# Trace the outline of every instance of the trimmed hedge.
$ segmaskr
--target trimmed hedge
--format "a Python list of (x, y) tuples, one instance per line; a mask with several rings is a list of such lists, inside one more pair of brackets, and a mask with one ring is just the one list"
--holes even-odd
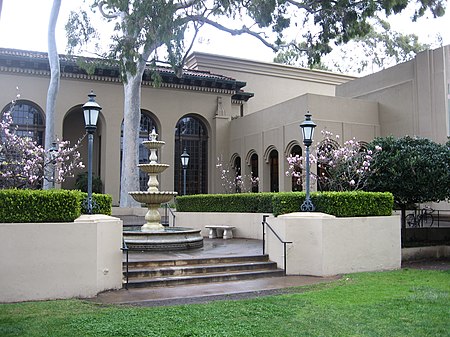
[[(319, 192), (311, 193), (311, 200), (315, 207), (317, 212), (329, 214), (339, 217), (353, 217), (376, 216), (387, 216), (392, 214), (393, 204), (393, 195), (388, 192), (373, 192), (354, 191), (350, 192)], [(282, 192), (273, 195), (273, 212), (275, 216), (288, 213), (300, 211), (300, 208), (305, 199), (305, 192)]]
[[(112, 199), (111, 195), (106, 194), (102, 194), (92, 193), (93, 203), (93, 214), (100, 214), (111, 215), (112, 211)], [(87, 214), (87, 206), (86, 201), (87, 197), (87, 193), (76, 191), (81, 195), (80, 199), (81, 205), (81, 214)]]
[[(84, 192), (68, 190), (26, 190), (11, 189), (7, 190), (0, 190), (0, 222), (5, 223), (54, 222), (72, 222), (83, 213), (83, 202), (88, 195)], [(94, 213), (111, 215), (112, 199), (110, 195), (96, 194), (92, 194), (95, 201)]]
[(239, 193), (235, 194), (209, 194), (186, 196), (176, 196), (176, 210), (182, 212), (216, 212), (261, 213), (272, 213), (272, 201), (273, 193)]
[[(296, 212), (300, 211), (300, 207), (305, 199), (305, 192), (280, 192), (278, 193), (257, 193), (204, 195), (182, 196), (176, 198), (177, 210), (183, 212), (231, 212), (254, 213), (272, 213), (276, 216), (288, 213)], [(356, 191), (358, 192), (317, 192), (311, 194), (311, 199), (316, 208), (316, 211), (340, 217), (388, 216), (392, 214), (393, 204), (393, 195), (390, 193)]]

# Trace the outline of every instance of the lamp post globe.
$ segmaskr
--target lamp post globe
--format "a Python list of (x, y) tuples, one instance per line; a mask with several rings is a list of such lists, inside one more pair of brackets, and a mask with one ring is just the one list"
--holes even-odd
[(93, 207), (92, 200), (92, 178), (93, 144), (93, 135), (97, 127), (97, 122), (99, 114), (102, 108), (95, 100), (96, 95), (92, 90), (89, 95), (88, 94), (89, 99), (83, 106), (84, 119), (86, 132), (88, 133), (88, 187), (87, 210), (88, 214), (92, 214)]
[(305, 181), (306, 187), (306, 195), (305, 200), (301, 206), (301, 211), (308, 212), (314, 212), (315, 208), (310, 198), (310, 162), (309, 158), (310, 156), (310, 152), (309, 147), (312, 145), (314, 130), (317, 125), (311, 120), (311, 115), (308, 111), (305, 115), (305, 119), (300, 125), (302, 133), (303, 139), (303, 143), (306, 148), (306, 177)]
[(189, 155), (186, 150), (186, 147), (181, 155), (181, 160), (183, 171), (183, 195), (186, 195), (186, 171), (188, 166), (189, 160)]

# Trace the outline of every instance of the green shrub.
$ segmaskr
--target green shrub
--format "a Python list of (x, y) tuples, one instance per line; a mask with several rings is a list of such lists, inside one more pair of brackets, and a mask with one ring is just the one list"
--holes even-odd
[[(83, 213), (83, 202), (87, 196), (85, 192), (66, 190), (21, 190), (10, 189), (6, 190), (0, 190), (0, 222), (5, 223), (44, 222), (72, 222)], [(112, 199), (110, 195), (94, 194), (93, 197), (95, 201), (94, 213), (98, 213), (111, 215)]]
[[(276, 216), (288, 213), (299, 212), (301, 204), (304, 202), (306, 196), (306, 192), (280, 192), (274, 196), (272, 201), (273, 207), (273, 214)], [(312, 193), (311, 198), (314, 204), (314, 193)]]
[(0, 222), (12, 223), (17, 222), (71, 222), (81, 215), (81, 207), (78, 194), (71, 191), (61, 190), (50, 190), (46, 191), (38, 190), (0, 190)]
[[(112, 209), (112, 197), (107, 194), (102, 194), (92, 193), (93, 204), (93, 208), (92, 213), (95, 214), (100, 214), (111, 215)], [(79, 193), (79, 198), (81, 206), (81, 214), (87, 214), (87, 193), (79, 191), (75, 191)]]
[[(278, 193), (255, 193), (233, 194), (217, 194), (203, 195), (181, 196), (176, 198), (177, 210), (183, 212), (231, 212), (254, 213), (272, 213), (276, 216), (283, 214), (295, 212), (299, 212), (301, 205), (305, 199), (305, 192), (280, 192)], [(316, 208), (316, 211), (333, 215), (338, 217), (377, 216), (391, 215), (393, 207), (393, 197), (391, 193), (353, 191), (351, 192), (320, 192), (311, 193), (311, 199)]]
[[(349, 191), (351, 192), (322, 192), (311, 193), (311, 199), (315, 207), (317, 212), (329, 214), (339, 217), (387, 216), (392, 214), (393, 204), (393, 194), (386, 192), (385, 193), (377, 192)], [(300, 208), (305, 199), (305, 192), (285, 192), (274, 195), (273, 200), (273, 212), (275, 216), (288, 213), (300, 211)]]
[(178, 196), (176, 199), (176, 205), (177, 211), (184, 212), (230, 212), (253, 213), (272, 213), (272, 199), (273, 193), (238, 193), (236, 194), (210, 194), (186, 196)]

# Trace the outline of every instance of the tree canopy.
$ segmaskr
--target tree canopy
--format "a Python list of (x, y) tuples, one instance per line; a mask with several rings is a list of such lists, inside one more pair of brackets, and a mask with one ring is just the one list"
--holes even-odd
[(450, 197), (450, 146), (436, 143), (428, 139), (407, 136), (400, 138), (391, 137), (377, 138), (371, 142), (370, 147), (380, 146), (382, 149), (372, 162), (373, 172), (369, 177), (366, 190), (390, 192), (394, 195), (394, 202), (404, 211), (408, 204), (442, 201)]
[[(355, 37), (352, 41), (345, 45), (335, 47), (331, 53), (327, 55), (318, 63), (309, 65), (311, 68), (338, 72), (343, 73), (354, 73), (360, 74), (366, 72), (374, 72), (396, 64), (410, 60), (419, 52), (431, 48), (430, 44), (420, 43), (417, 35), (413, 34), (403, 34), (392, 30), (390, 24), (386, 21), (375, 17), (374, 22), (368, 33), (364, 36)], [(291, 46), (277, 53), (273, 62), (304, 67), (308, 66), (307, 54), (299, 53), (299, 50), (306, 49), (306, 45), (304, 42), (296, 46)]]
[(284, 46), (297, 45), (298, 41), (287, 41), (286, 31), (290, 29), (298, 29), (310, 64), (318, 63), (322, 55), (331, 51), (331, 43), (345, 43), (358, 36), (364, 36), (371, 30), (368, 20), (381, 10), (387, 15), (401, 12), (410, 3), (415, 3), (417, 7), (414, 17), (419, 17), (430, 11), (434, 17), (444, 15), (446, 0), (341, 0), (331, 1), (309, 0), (159, 0), (89, 0), (93, 14), (99, 14), (114, 27), (113, 33), (105, 39), (98, 31), (99, 25), (96, 20), (97, 27), (93, 27), (90, 15), (85, 11), (72, 12), (66, 27), (70, 53), (79, 48), (90, 49), (96, 40), (99, 47), (103, 41), (109, 41), (109, 45), (102, 51), (100, 47), (96, 52), (103, 57), (119, 64), (124, 85), (124, 134), (120, 205), (124, 207), (132, 205), (133, 201), (128, 195), (129, 191), (138, 190), (138, 171), (137, 167), (141, 92), (140, 87), (142, 76), (149, 61), (154, 64), (163, 59), (173, 67), (177, 75), (181, 76), (184, 61), (194, 42), (198, 32), (203, 26), (207, 25), (234, 35), (251, 35), (275, 51)]
[[(95, 0), (89, 2), (94, 12), (99, 11), (105, 19), (115, 23), (112, 40), (107, 51), (100, 54), (122, 62), (123, 68), (135, 71), (135, 61), (141, 57), (143, 51), (150, 49), (154, 51), (164, 45), (167, 49), (167, 59), (173, 66), (182, 66), (182, 54), (184, 50), (184, 39), (189, 31), (194, 34), (203, 26), (208, 25), (234, 35), (250, 35), (258, 39), (267, 46), (276, 51), (284, 47), (290, 47), (306, 54), (309, 64), (319, 63), (322, 55), (329, 53), (334, 43), (339, 44), (374, 33), (370, 20), (380, 12), (387, 16), (401, 12), (412, 2), (416, 7), (412, 20), (424, 15), (429, 10), (434, 17), (442, 16), (445, 12), (446, 0), (364, 0), (360, 1), (346, 0), (330, 1), (308, 0), (295, 1), (291, 0), (268, 0), (245, 1), (216, 0), (212, 1), (190, 0), (173, 1), (159, 0), (113, 0), (103, 1)], [(89, 14), (83, 11), (72, 12), (67, 27), (70, 50), (100, 37), (95, 27), (90, 24)], [(298, 30), (297, 40), (288, 41), (286, 33), (287, 29)]]

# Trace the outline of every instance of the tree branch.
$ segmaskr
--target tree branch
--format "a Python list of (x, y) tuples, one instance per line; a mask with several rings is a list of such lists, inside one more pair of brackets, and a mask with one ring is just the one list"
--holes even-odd
[(185, 1), (181, 1), (180, 3), (175, 4), (175, 6), (176, 10), (185, 9), (189, 8), (194, 5), (194, 4), (198, 2), (198, 0), (189, 0)]
[(270, 48), (277, 53), (281, 46), (274, 45), (267, 41), (261, 34), (251, 30), (245, 26), (239, 29), (232, 29), (225, 26), (202, 16), (195, 15), (193, 16), (188, 16), (189, 20), (194, 22), (198, 22), (202, 23), (207, 24), (230, 34), (234, 36), (237, 35), (242, 35), (247, 34), (252, 36), (256, 38), (262, 42), (266, 46)]
[(117, 11), (113, 13), (106, 13), (103, 8), (103, 7), (107, 6), (107, 3), (104, 1), (100, 1), (98, 5), (99, 10), (103, 17), (110, 19), (117, 18), (117, 17), (121, 17), (123, 14), (122, 12), (118, 11)]

